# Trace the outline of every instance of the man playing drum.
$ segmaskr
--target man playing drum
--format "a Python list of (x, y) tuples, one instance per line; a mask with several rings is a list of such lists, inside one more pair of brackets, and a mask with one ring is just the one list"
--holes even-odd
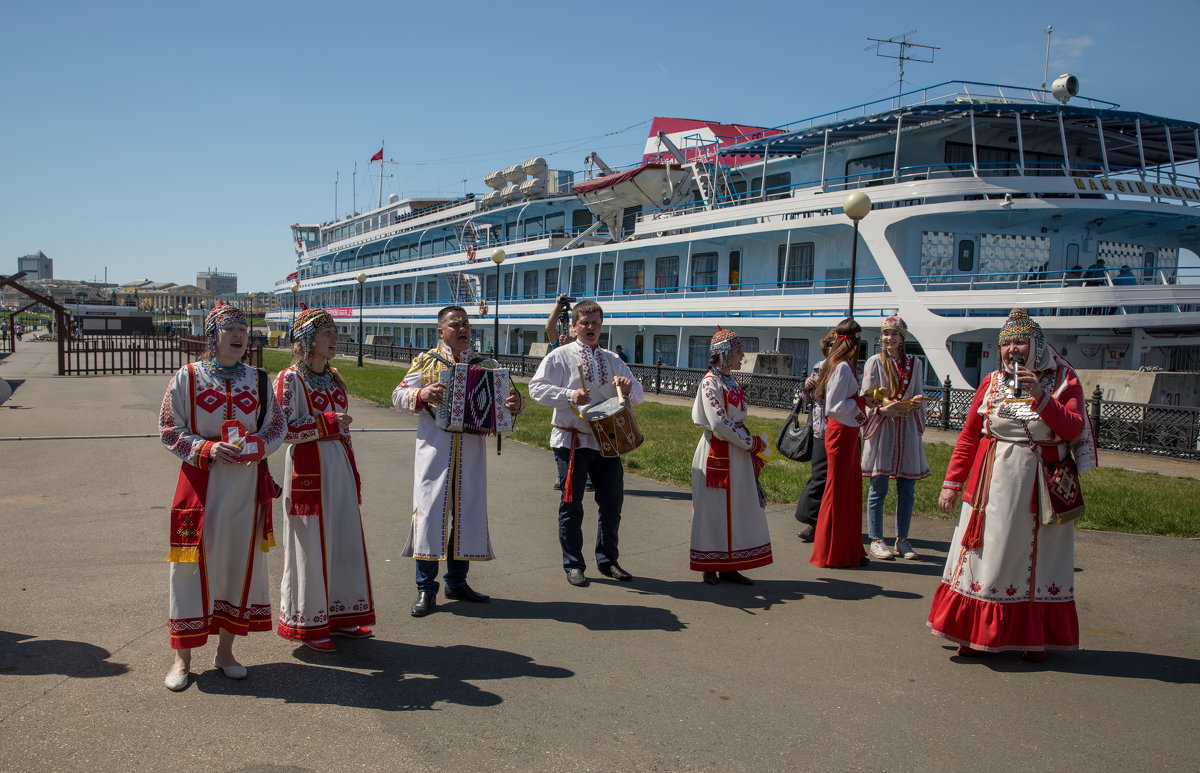
[(584, 485), (590, 476), (599, 513), (595, 553), (598, 571), (605, 576), (624, 581), (634, 578), (618, 565), (618, 533), (623, 502), (623, 467), (619, 456), (602, 456), (589, 424), (581, 415), (585, 408), (616, 397), (619, 390), (627, 398), (625, 411), (644, 400), (643, 389), (626, 364), (613, 353), (598, 346), (603, 323), (603, 309), (593, 301), (583, 301), (573, 307), (571, 331), (574, 340), (553, 350), (544, 358), (529, 385), (530, 396), (538, 403), (553, 407), (551, 443), (558, 467), (559, 477), (565, 481), (559, 508), (559, 536), (567, 579), (572, 586), (587, 586), (582, 531)]
[[(423, 617), (436, 607), (439, 562), (445, 561), (446, 598), (477, 603), (487, 602), (490, 598), (473, 590), (467, 583), (468, 561), (494, 558), (487, 524), (486, 435), (447, 431), (439, 427), (432, 412), (424, 409), (449, 398), (438, 374), (451, 363), (466, 362), (490, 368), (497, 367), (492, 360), (473, 360), (471, 348), (471, 326), (464, 308), (450, 305), (438, 313), (439, 346), (415, 357), (406, 376), (391, 395), (394, 407), (419, 414), (414, 463), (413, 508), (409, 536), (402, 555), (415, 557), (418, 596), (410, 611), (413, 617)], [(514, 416), (524, 409), (523, 399), (515, 389), (510, 388), (505, 404)]]

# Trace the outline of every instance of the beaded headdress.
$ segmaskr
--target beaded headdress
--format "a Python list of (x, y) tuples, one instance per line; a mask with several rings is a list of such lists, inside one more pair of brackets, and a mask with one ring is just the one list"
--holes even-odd
[(999, 333), (998, 341), (1001, 345), (1013, 338), (1024, 337), (1030, 339), (1031, 349), (1031, 368), (1036, 363), (1040, 363), (1045, 347), (1043, 332), (1039, 324), (1029, 316), (1025, 310), (1020, 308), (1014, 308)]
[(229, 324), (234, 323), (246, 324), (246, 318), (244, 313), (241, 309), (218, 300), (216, 305), (210, 310), (205, 319), (204, 328), (207, 336), (210, 355), (215, 356), (216, 348), (216, 341), (219, 331)]
[(733, 351), (742, 347), (741, 341), (735, 331), (724, 329), (718, 326), (716, 331), (711, 340), (710, 345), (710, 355), (716, 355), (722, 365), (726, 364), (731, 356)]
[(881, 332), (892, 331), (899, 332), (903, 338), (907, 337), (908, 326), (899, 315), (892, 315), (885, 319), (881, 325)]
[(331, 315), (323, 309), (315, 308), (303, 311), (296, 319), (293, 325), (293, 340), (302, 343), (303, 358), (306, 362), (311, 359), (312, 349), (315, 337), (324, 328), (336, 325)]

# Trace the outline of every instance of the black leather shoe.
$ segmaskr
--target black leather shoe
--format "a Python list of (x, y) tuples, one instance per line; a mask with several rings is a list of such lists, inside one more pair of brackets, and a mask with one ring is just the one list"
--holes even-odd
[(476, 592), (469, 585), (464, 583), (463, 585), (452, 588), (446, 588), (444, 595), (448, 599), (460, 600), (475, 603), (485, 603), (490, 601), (490, 596)]
[(732, 572), (720, 572), (720, 581), (743, 585), (753, 585), (754, 581), (738, 572), (734, 571)]
[(797, 534), (797, 535), (801, 541), (808, 543), (813, 542), (815, 537), (815, 529), (812, 525), (808, 525)]
[(719, 584), (720, 580), (716, 572), (705, 571), (703, 574), (703, 580), (706, 584), (715, 585)]
[(436, 608), (436, 592), (423, 591), (419, 591), (417, 598), (410, 611), (413, 617), (424, 617)]
[(588, 586), (589, 582), (582, 569), (576, 568), (571, 568), (566, 570), (567, 579), (570, 584), (577, 587), (584, 587)]
[(602, 575), (621, 581), (631, 581), (634, 576), (621, 568), (615, 561), (609, 564), (599, 565), (597, 568)]

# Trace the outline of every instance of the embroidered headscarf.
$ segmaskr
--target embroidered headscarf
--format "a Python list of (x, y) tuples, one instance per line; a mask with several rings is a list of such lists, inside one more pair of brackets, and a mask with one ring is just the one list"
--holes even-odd
[(1010, 339), (1021, 337), (1028, 338), (1031, 344), (1030, 353), (1031, 362), (1028, 366), (1033, 370), (1043, 370), (1053, 366), (1052, 359), (1047, 357), (1047, 349), (1043, 333), (1039, 324), (1029, 316), (1025, 310), (1020, 308), (1014, 308), (999, 333), (998, 342), (1001, 346)]
[(892, 315), (885, 319), (881, 325), (881, 332), (892, 331), (899, 332), (903, 338), (907, 338), (907, 325), (899, 315)]
[(296, 319), (293, 325), (293, 340), (302, 343), (303, 359), (307, 364), (311, 359), (312, 349), (315, 337), (320, 331), (335, 324), (331, 315), (323, 309), (316, 308), (303, 311)]
[(219, 331), (229, 324), (234, 323), (248, 324), (245, 315), (241, 309), (218, 300), (212, 310), (206, 315), (204, 329), (208, 339), (209, 355), (215, 357), (216, 352), (216, 342)]
[(735, 331), (723, 329), (718, 325), (717, 329), (710, 342), (710, 356), (716, 355), (721, 369), (727, 368), (734, 350), (742, 348), (742, 343)]

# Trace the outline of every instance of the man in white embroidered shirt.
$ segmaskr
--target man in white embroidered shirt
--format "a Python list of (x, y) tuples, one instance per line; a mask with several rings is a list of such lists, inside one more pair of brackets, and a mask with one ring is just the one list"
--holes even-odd
[(603, 311), (595, 301), (582, 301), (573, 307), (571, 330), (574, 340), (553, 350), (544, 358), (529, 385), (530, 396), (538, 403), (553, 407), (551, 444), (558, 466), (559, 478), (564, 480), (559, 509), (559, 536), (568, 583), (580, 587), (586, 586), (582, 528), (583, 512), (582, 499), (586, 482), (590, 476), (599, 513), (595, 553), (598, 572), (624, 582), (634, 578), (618, 564), (618, 535), (623, 499), (623, 469), (620, 456), (606, 457), (601, 455), (588, 423), (581, 415), (585, 408), (617, 396), (618, 389), (626, 396), (628, 405), (636, 405), (644, 400), (643, 389), (626, 364), (615, 354), (598, 346), (603, 323)]

